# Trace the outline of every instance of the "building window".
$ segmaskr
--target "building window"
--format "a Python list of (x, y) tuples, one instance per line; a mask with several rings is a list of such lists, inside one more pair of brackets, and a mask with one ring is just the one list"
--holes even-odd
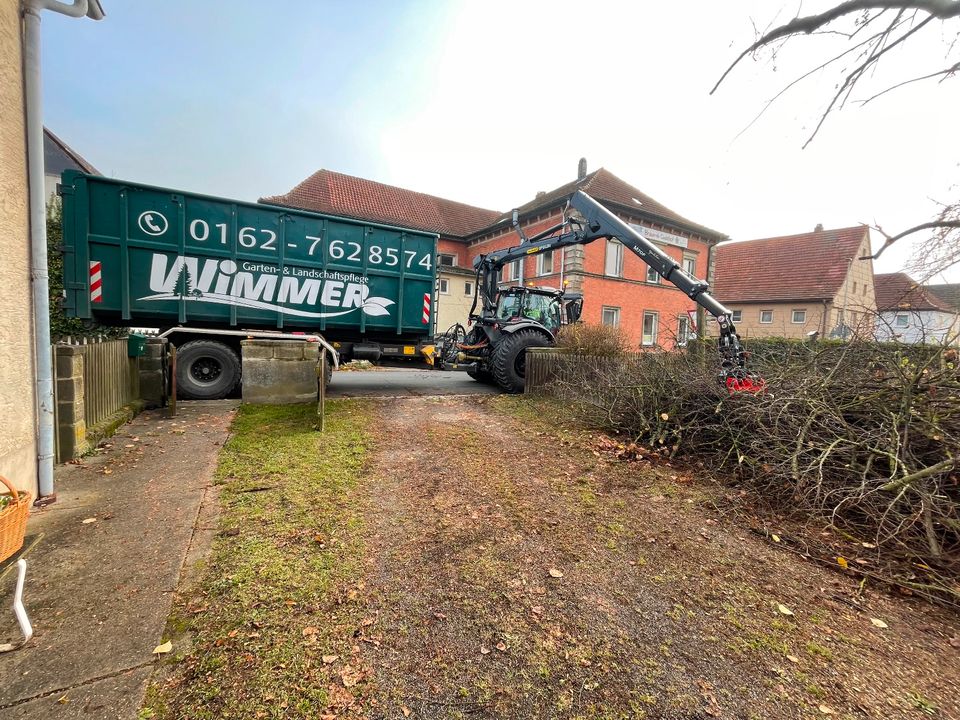
[(677, 346), (681, 347), (685, 346), (692, 337), (690, 317), (685, 314), (678, 316), (677, 331), (677, 338), (676, 340)]
[(649, 283), (654, 283), (659, 284), (660, 280), (660, 276), (658, 272), (652, 267), (648, 265), (646, 273), (646, 281)]
[(641, 346), (654, 346), (657, 344), (658, 324), (658, 313), (653, 311), (645, 311), (643, 315), (643, 326), (641, 342)]
[(904, 313), (898, 313), (895, 317), (895, 327), (902, 328), (907, 328), (909, 325), (909, 316)]
[(732, 322), (738, 323), (742, 321), (742, 310), (732, 310)]
[(449, 294), (449, 283), (448, 279), (444, 278), (440, 278), (438, 281), (439, 285), (439, 292), (442, 294)]
[(773, 310), (760, 310), (760, 323), (765, 324), (771, 324), (773, 321)]
[(517, 260), (513, 261), (504, 266), (502, 279), (505, 282), (516, 280), (520, 278), (522, 258)]
[(696, 257), (688, 255), (684, 255), (683, 260), (683, 270), (688, 274), (692, 276), (696, 277)]
[(853, 294), (856, 294), (857, 292), (857, 282), (855, 281), (853, 281)]
[(549, 275), (553, 273), (553, 251), (541, 252), (537, 257), (537, 274), (540, 276)]
[(606, 244), (605, 275), (613, 277), (622, 277), (623, 273), (623, 245), (618, 241), (610, 239)]
[(446, 254), (442, 253), (438, 255), (438, 265), (443, 266), (452, 267), (456, 266), (456, 256), (452, 254)]
[(468, 296), (473, 295), (473, 282), (464, 282), (464, 294)]
[(792, 311), (792, 323), (797, 324), (804, 324), (806, 321), (806, 313), (805, 309), (796, 309)]
[(602, 324), (611, 327), (619, 327), (620, 321), (620, 307), (608, 307), (604, 306), (602, 309)]

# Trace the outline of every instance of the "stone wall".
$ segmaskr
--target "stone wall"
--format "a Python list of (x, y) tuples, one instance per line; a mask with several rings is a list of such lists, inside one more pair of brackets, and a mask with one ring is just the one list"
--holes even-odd
[(36, 473), (37, 453), (35, 437), (36, 419), (36, 399), (34, 378), (32, 305), (30, 279), (28, 196), (22, 66), (20, 0), (0, 0), (0, 258), (0, 347), (0, 415), (3, 419), (3, 430), (0, 434), (0, 473), (11, 480), (20, 489), (37, 495)]
[(244, 403), (285, 404), (316, 402), (318, 397), (317, 365), (319, 360), (319, 344), (304, 341), (252, 339), (242, 341), (242, 395)]

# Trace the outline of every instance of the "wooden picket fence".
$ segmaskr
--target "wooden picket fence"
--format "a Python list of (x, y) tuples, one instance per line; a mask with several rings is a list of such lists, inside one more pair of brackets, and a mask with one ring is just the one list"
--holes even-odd
[(138, 399), (140, 395), (138, 366), (136, 360), (129, 358), (127, 338), (116, 339), (103, 337), (85, 338), (69, 338), (61, 339), (60, 344), (76, 346), (83, 359), (84, 420), (88, 429)]

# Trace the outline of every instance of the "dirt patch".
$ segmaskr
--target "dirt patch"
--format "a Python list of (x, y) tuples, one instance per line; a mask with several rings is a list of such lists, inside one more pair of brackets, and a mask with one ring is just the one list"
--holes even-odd
[(859, 591), (857, 583), (774, 549), (736, 525), (725, 522), (712, 503), (713, 489), (670, 467), (619, 462), (584, 443), (496, 411), (502, 400), (402, 400), (381, 406), (367, 499), (367, 608), (377, 619), (363, 653), (373, 673), (371, 717), (587, 717), (742, 718), (955, 716), (959, 711), (958, 654), (949, 642), (959, 634), (956, 619), (930, 606), (867, 591), (854, 608), (848, 598)]
[(718, 488), (664, 463), (626, 462), (596, 447), (596, 439), (542, 421), (543, 408), (520, 398), (406, 398), (368, 403), (334, 402), (324, 438), (303, 430), (309, 409), (244, 410), (221, 460), (224, 513), (211, 561), (198, 588), (183, 590), (171, 628), (181, 625), (192, 643), (154, 688), (147, 708), (155, 717), (318, 718), (763, 718), (957, 718), (960, 714), (959, 620), (942, 609), (910, 599), (897, 598), (783, 551), (719, 512)]

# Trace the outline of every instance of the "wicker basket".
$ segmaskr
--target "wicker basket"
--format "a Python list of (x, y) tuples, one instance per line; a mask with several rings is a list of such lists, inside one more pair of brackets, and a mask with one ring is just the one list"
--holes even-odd
[(4, 561), (18, 551), (23, 545), (27, 520), (31, 501), (30, 493), (19, 493), (10, 481), (0, 474), (0, 482), (9, 489), (12, 500), (7, 506), (0, 510), (0, 562)]

